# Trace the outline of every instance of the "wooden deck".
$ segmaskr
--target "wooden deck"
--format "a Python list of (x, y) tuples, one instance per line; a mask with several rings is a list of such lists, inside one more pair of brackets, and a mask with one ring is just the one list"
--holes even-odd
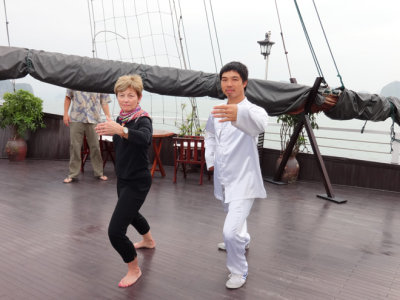
[[(212, 183), (206, 180), (202, 186), (198, 186), (198, 174), (189, 174), (186, 182), (180, 173), (177, 184), (172, 183), (172, 167), (166, 167), (167, 177), (161, 178), (156, 174), (148, 197), (141, 211), (148, 219), (158, 246), (153, 250), (138, 250), (138, 257), (144, 276), (132, 287), (123, 290), (117, 287), (118, 281), (126, 272), (124, 263), (108, 242), (107, 226), (116, 201), (116, 181), (111, 163), (106, 164), (106, 173), (111, 179), (107, 182), (101, 182), (93, 178), (90, 163), (86, 165), (84, 174), (78, 183), (62, 184), (68, 165), (67, 161), (30, 160), (20, 163), (12, 163), (0, 158), (0, 299), (220, 299), (400, 299), (400, 193), (338, 186), (334, 186), (335, 194), (349, 202), (339, 205), (317, 198), (316, 194), (324, 191), (322, 183), (299, 182), (286, 186), (278, 186), (266, 183), (268, 199), (256, 201), (248, 221), (252, 240), (248, 253), (249, 275), (246, 285), (238, 290), (227, 290), (224, 285), (228, 274), (225, 264), (225, 253), (217, 250), (216, 244), (221, 241), (224, 214), (219, 202), (213, 198)], [(128, 234), (135, 242), (139, 236), (131, 229)]]

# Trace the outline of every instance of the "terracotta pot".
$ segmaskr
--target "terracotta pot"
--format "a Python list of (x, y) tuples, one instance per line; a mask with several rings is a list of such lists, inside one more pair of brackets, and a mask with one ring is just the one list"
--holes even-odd
[[(290, 183), (294, 182), (297, 180), (299, 173), (299, 164), (295, 156), (290, 156), (286, 165), (283, 172), (281, 181), (283, 182)], [(280, 156), (277, 160), (275, 172), (277, 171), (282, 160), (282, 155), (280, 155)]]
[(25, 160), (27, 152), (27, 145), (25, 141), (25, 140), (18, 138), (19, 139), (10, 140), (6, 143), (5, 150), (7, 154), (10, 161), (21, 161)]

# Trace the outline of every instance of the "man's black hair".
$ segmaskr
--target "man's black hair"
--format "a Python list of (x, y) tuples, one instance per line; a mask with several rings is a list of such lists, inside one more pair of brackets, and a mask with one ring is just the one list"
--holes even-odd
[(228, 63), (221, 68), (219, 75), (220, 81), (222, 78), (223, 73), (230, 71), (236, 71), (240, 76), (243, 82), (247, 81), (248, 79), (248, 71), (247, 67), (243, 64), (239, 62), (234, 61)]

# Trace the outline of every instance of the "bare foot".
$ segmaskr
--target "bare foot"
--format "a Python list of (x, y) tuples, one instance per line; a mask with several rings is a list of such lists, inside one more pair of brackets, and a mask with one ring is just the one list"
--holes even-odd
[(152, 240), (147, 240), (143, 239), (142, 241), (135, 243), (134, 242), (134, 247), (137, 248), (135, 249), (146, 248), (150, 249), (155, 248), (156, 244), (154, 240), (150, 239)]
[(141, 268), (138, 268), (134, 271), (129, 270), (125, 277), (121, 279), (121, 280), (118, 285), (118, 287), (125, 288), (126, 288), (132, 285), (141, 277), (142, 273), (140, 269)]
[(108, 179), (108, 177), (104, 175), (100, 176), (97, 178), (102, 181), (107, 181)]
[(71, 183), (76, 181), (76, 179), (69, 177), (68, 177), (64, 179), (63, 182), (64, 183)]

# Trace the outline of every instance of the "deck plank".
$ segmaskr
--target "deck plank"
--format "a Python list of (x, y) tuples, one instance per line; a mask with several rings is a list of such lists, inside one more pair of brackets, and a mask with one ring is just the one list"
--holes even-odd
[[(138, 250), (139, 263), (144, 275), (132, 288), (120, 289), (116, 285), (126, 271), (125, 266), (108, 241), (107, 226), (116, 201), (116, 180), (111, 163), (107, 164), (105, 172), (111, 179), (106, 183), (92, 178), (90, 163), (86, 167), (80, 181), (72, 184), (61, 183), (69, 164), (65, 161), (28, 160), (20, 163), (12, 163), (0, 158), (0, 299), (238, 299), (398, 299), (400, 292), (400, 193), (339, 186), (335, 186), (335, 194), (349, 202), (339, 205), (317, 198), (316, 194), (323, 192), (323, 183), (298, 182), (287, 186), (277, 186), (266, 183), (268, 199), (255, 201), (248, 224), (252, 238), (251, 247), (247, 254), (249, 265), (248, 283), (239, 290), (227, 290), (224, 285), (228, 272), (225, 266), (225, 253), (217, 250), (215, 245), (221, 240), (224, 213), (219, 202), (213, 198), (213, 185), (205, 178), (203, 186), (198, 185), (198, 174), (189, 174), (185, 181), (180, 173), (176, 184), (172, 183), (172, 168), (167, 166), (165, 179), (155, 175), (150, 193), (142, 209), (151, 226), (157, 245), (155, 250)], [(129, 236), (136, 241), (139, 235), (129, 228)]]

